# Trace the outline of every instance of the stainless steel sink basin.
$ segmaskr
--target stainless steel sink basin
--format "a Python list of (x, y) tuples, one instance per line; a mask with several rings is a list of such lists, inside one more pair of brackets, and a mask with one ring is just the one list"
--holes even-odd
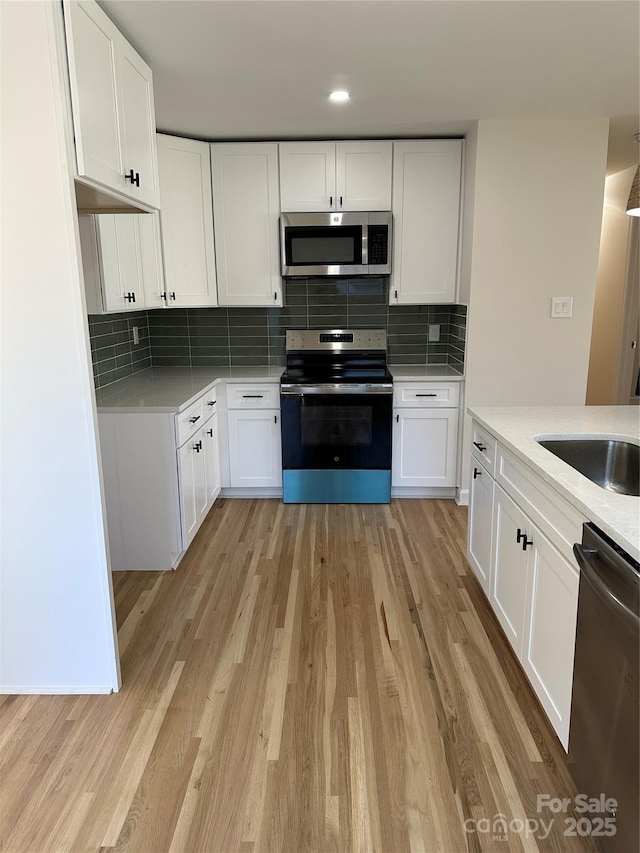
[(639, 482), (640, 478), (640, 447), (634, 444), (617, 439), (578, 439), (574, 438), (560, 439), (539, 439), (538, 443), (595, 483), (603, 488), (613, 492), (627, 495), (640, 496)]

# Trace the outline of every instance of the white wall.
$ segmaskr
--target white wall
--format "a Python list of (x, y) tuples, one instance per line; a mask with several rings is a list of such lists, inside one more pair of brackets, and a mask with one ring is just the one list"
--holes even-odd
[(609, 176), (606, 180), (601, 237), (591, 344), (587, 391), (587, 404), (592, 405), (612, 405), (616, 403), (616, 381), (620, 343), (623, 327), (625, 293), (629, 255), (629, 244), (632, 218), (626, 214), (626, 205), (636, 168), (635, 166)]
[[(473, 240), (463, 244), (461, 294), (468, 295), (468, 337), (466, 351), (466, 406), (584, 404), (599, 245), (609, 120), (596, 120), (482, 120), (478, 122), (474, 168), (475, 182), (471, 201)], [(573, 296), (573, 318), (550, 319), (551, 296)], [(468, 488), (469, 423), (466, 417), (462, 468), (464, 489)]]
[(0, 691), (5, 692), (106, 692), (119, 687), (119, 673), (99, 476), (95, 413), (81, 281), (73, 183), (68, 163), (59, 61), (52, 40), (62, 5), (45, 2), (0, 2), (2, 81), (2, 269), (0, 432), (1, 461), (0, 640)]

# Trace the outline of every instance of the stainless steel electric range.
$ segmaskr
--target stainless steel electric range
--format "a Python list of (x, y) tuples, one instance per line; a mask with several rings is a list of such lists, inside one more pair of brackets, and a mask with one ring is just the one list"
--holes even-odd
[(389, 503), (391, 490), (391, 463), (393, 384), (387, 365), (386, 330), (289, 330), (286, 334), (286, 370), (281, 379), (280, 391), (283, 468), (283, 501), (290, 503)]

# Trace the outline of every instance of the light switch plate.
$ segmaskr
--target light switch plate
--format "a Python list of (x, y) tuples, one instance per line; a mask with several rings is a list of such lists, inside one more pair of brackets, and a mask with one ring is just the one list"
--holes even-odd
[(573, 297), (555, 297), (551, 299), (551, 318), (568, 318), (572, 317)]

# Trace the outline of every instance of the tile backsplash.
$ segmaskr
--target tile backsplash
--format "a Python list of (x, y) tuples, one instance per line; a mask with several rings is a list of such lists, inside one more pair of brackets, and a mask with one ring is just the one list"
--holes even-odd
[[(388, 306), (388, 281), (384, 276), (350, 279), (289, 279), (284, 282), (285, 308), (203, 308), (156, 310), (115, 315), (93, 316), (89, 318), (96, 386), (100, 387), (151, 365), (282, 365), (285, 358), (285, 333), (288, 328), (386, 328), (388, 335), (389, 362), (397, 364), (449, 364), (463, 371), (466, 333), (466, 307), (457, 305), (422, 305)], [(133, 347), (131, 329), (136, 324), (140, 333), (140, 346)]]

